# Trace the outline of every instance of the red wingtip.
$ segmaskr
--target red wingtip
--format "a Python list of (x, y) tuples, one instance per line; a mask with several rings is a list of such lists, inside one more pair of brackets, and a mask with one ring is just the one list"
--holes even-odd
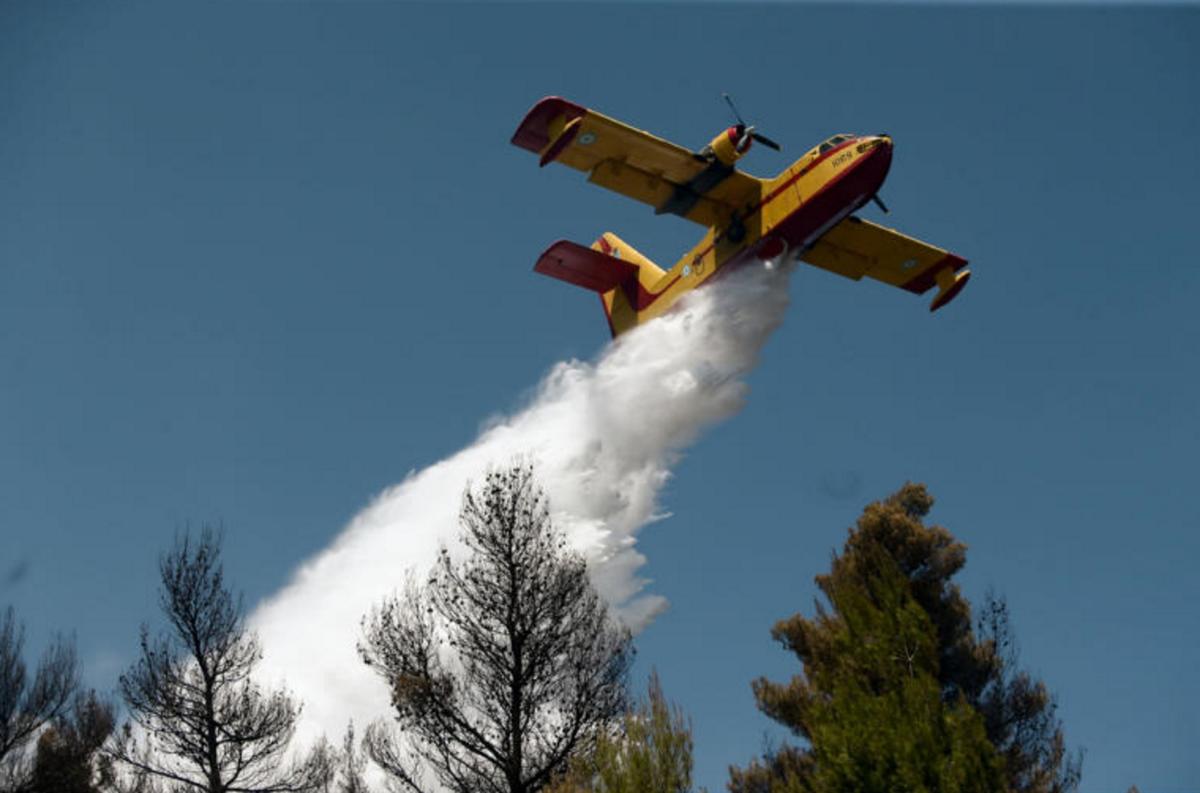
[(550, 146), (541, 157), (539, 161), (539, 167), (543, 167), (552, 162), (566, 149), (579, 133), (580, 127), (580, 123), (578, 117), (567, 124), (565, 129)]
[(970, 270), (962, 270), (953, 276), (953, 281), (947, 286), (943, 287), (935, 297), (930, 306), (931, 313), (948, 304), (959, 294), (969, 281), (971, 274)]
[(538, 101), (526, 114), (511, 139), (512, 144), (538, 154), (549, 144), (548, 126), (552, 120), (561, 115), (567, 115), (568, 121), (586, 114), (587, 110), (583, 107), (558, 96), (548, 96)]

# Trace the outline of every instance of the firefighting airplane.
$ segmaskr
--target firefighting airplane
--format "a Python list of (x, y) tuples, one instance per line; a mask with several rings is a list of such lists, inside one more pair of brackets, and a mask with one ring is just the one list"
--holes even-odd
[(564, 239), (554, 243), (539, 257), (534, 270), (599, 293), (614, 337), (667, 311), (684, 294), (718, 276), (753, 261), (774, 261), (790, 252), (810, 264), (859, 281), (864, 275), (921, 295), (937, 285), (930, 311), (943, 307), (959, 294), (971, 276), (964, 258), (852, 215), (870, 200), (887, 212), (877, 195), (890, 167), (893, 145), (890, 136), (835, 135), (814, 148), (773, 179), (759, 179), (734, 167), (755, 140), (778, 151), (778, 145), (745, 124), (726, 95), (737, 124), (721, 132), (697, 153), (559, 97), (545, 97), (531, 108), (512, 137), (513, 144), (539, 155), (541, 167), (555, 161), (589, 174), (588, 181), (653, 206), (657, 214), (671, 213), (708, 227), (705, 237), (666, 273), (614, 233), (606, 232), (588, 248)]

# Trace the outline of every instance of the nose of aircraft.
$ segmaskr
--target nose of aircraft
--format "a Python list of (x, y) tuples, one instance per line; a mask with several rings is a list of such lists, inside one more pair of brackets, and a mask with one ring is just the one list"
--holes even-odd
[(885, 133), (881, 133), (875, 137), (876, 144), (874, 148), (875, 160), (883, 164), (890, 164), (893, 153), (893, 142), (891, 137)]
[(861, 164), (865, 165), (869, 162), (885, 168), (891, 163), (893, 151), (893, 140), (886, 132), (870, 136), (862, 136), (858, 151), (865, 155)]
[(876, 193), (886, 177), (891, 165), (893, 153), (893, 142), (891, 137), (884, 132), (867, 139), (865, 155), (862, 159), (861, 166), (865, 178), (872, 179), (874, 185), (871, 191), (872, 195)]

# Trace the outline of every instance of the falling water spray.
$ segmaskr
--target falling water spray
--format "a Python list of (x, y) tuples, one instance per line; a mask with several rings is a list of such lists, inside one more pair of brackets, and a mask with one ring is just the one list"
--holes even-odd
[(770, 334), (781, 323), (787, 304), (787, 268), (749, 266), (685, 297), (666, 315), (619, 337), (592, 362), (569, 361), (556, 364), (539, 384), (528, 406), (511, 416), (491, 422), (472, 445), (384, 490), (321, 552), (302, 566), (283, 589), (258, 606), (249, 620), (261, 638), (266, 657), (260, 669), (263, 681), (283, 681), (305, 704), (299, 737), (339, 736), (350, 719), (362, 726), (388, 713), (389, 692), (356, 654), (363, 616), (383, 598), (401, 588), (407, 574), (424, 577), (441, 545), (454, 542), (461, 496), (470, 482), (480, 480), (487, 468), (521, 458), (531, 461), (547, 495), (555, 524), (588, 561), (591, 578), (598, 591), (634, 631), (642, 629), (667, 606), (663, 598), (646, 591), (647, 583), (638, 573), (645, 560), (635, 546), (639, 530), (663, 516), (658, 497), (679, 455), (705, 428), (738, 412), (748, 391), (743, 379)]

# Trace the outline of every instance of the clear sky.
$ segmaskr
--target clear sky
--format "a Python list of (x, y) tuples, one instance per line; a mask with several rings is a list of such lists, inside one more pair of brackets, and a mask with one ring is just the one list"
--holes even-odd
[(641, 534), (653, 591), (673, 604), (639, 639), (639, 683), (652, 665), (695, 724), (698, 783), (721, 790), (728, 763), (744, 763), (782, 733), (754, 709), (749, 681), (799, 671), (768, 634), (774, 620), (812, 607), (813, 583), (863, 504), (911, 479), (927, 482), (939, 500), (933, 516), (971, 546), (962, 585), (972, 599), (993, 587), (1009, 599), (1025, 663), (1057, 693), (1070, 745), (1085, 747), (1084, 791), (1200, 790), (1200, 583), (1196, 475), (1200, 266), (1194, 243), (1200, 158), (1200, 7), (1001, 7), (909, 6), (284, 3), (124, 4), (5, 2), (0, 10), (0, 599), (18, 608), (36, 651), (54, 629), (75, 632), (95, 686), (109, 687), (135, 653), (138, 623), (155, 618), (155, 561), (181, 527), (215, 521), (227, 527), (227, 571), (252, 603), (273, 593), (380, 489), (468, 444), (489, 415), (514, 409), (555, 361), (595, 356), (608, 338), (595, 298), (529, 272), (537, 253), (560, 236), (587, 242), (610, 228), (666, 266), (698, 237), (698, 228), (590, 187), (571, 170), (546, 168), (507, 141), (530, 103), (555, 93), (696, 148), (728, 122), (719, 92), (732, 91), (746, 115), (786, 150), (752, 152), (746, 170), (768, 176), (832, 132), (891, 133), (897, 151), (883, 195), (893, 211), (887, 223), (966, 255), (976, 275), (956, 304), (930, 317), (924, 298), (803, 268), (791, 281), (793, 306), (753, 375), (747, 408), (691, 447), (662, 498), (673, 516)]

